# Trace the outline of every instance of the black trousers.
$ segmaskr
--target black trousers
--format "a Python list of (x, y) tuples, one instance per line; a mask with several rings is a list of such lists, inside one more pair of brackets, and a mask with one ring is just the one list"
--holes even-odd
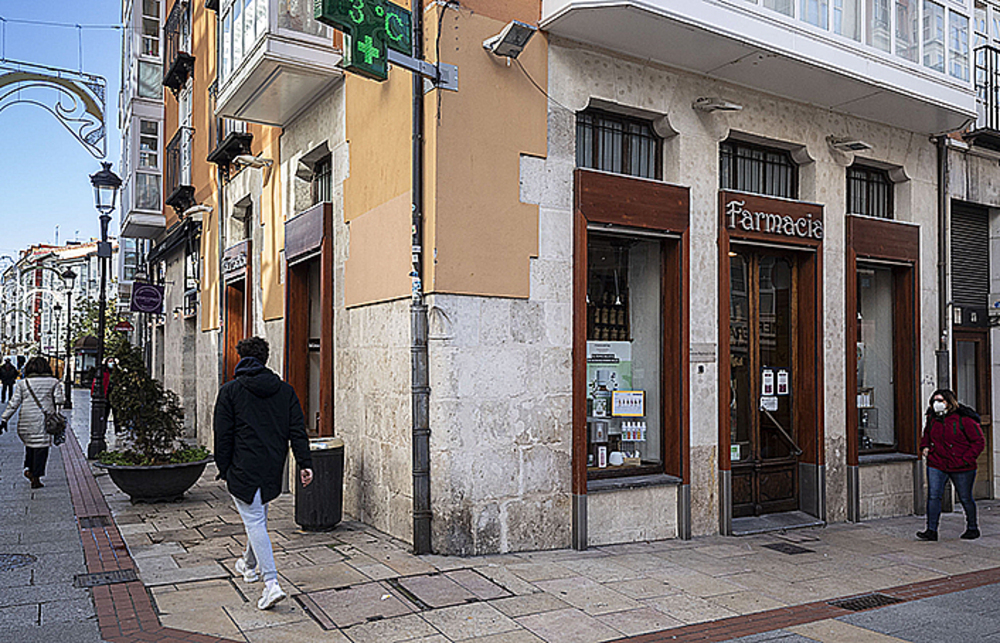
[(13, 392), (14, 382), (2, 382), (2, 393), (0, 393), (0, 401), (4, 402), (8, 401), (11, 397)]
[(37, 478), (43, 477), (45, 473), (49, 451), (49, 447), (37, 448), (25, 447), (25, 453), (24, 468), (29, 470), (31, 474)]

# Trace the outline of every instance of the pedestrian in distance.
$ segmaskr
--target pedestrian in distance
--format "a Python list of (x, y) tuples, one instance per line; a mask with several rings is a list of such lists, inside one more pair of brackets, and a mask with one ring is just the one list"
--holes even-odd
[(6, 358), (2, 366), (0, 366), (0, 384), (2, 384), (2, 392), (0, 392), (0, 402), (7, 402), (11, 397), (13, 393), (14, 382), (18, 379), (18, 370), (11, 362), (9, 358)]
[(299, 476), (303, 486), (308, 486), (314, 478), (303, 412), (294, 389), (266, 367), (269, 351), (268, 343), (258, 336), (238, 341), (236, 349), (241, 359), (235, 368), (235, 377), (220, 388), (214, 409), (215, 457), (219, 478), (225, 481), (245, 526), (247, 543), (243, 557), (237, 560), (235, 569), (247, 582), (264, 581), (264, 589), (256, 607), (265, 611), (287, 597), (278, 582), (272, 547), (267, 531), (267, 506), (281, 492), (284, 467), (290, 445), (300, 470)]
[(980, 536), (977, 519), (977, 511), (972, 492), (977, 470), (977, 458), (986, 446), (978, 415), (970, 408), (960, 404), (952, 390), (939, 389), (932, 394), (920, 445), (922, 457), (927, 460), (928, 493), (927, 506), (927, 526), (925, 530), (917, 533), (919, 540), (938, 541), (938, 529), (945, 483), (950, 478), (958, 494), (965, 513), (967, 529), (960, 537), (967, 540), (975, 539)]
[(24, 368), (24, 378), (16, 382), (10, 401), (0, 417), (0, 432), (5, 431), (13, 414), (20, 409), (17, 425), (17, 432), (25, 447), (24, 474), (29, 480), (33, 489), (44, 487), (41, 480), (45, 473), (49, 450), (54, 438), (46, 431), (45, 420), (45, 412), (54, 413), (64, 402), (63, 386), (53, 375), (49, 363), (45, 358), (37, 356), (28, 361)]

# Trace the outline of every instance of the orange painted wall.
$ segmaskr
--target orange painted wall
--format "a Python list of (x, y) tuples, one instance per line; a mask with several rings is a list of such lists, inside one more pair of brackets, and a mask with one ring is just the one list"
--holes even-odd
[[(442, 61), (459, 65), (459, 92), (435, 91), (427, 109), (428, 145), (433, 151), (427, 194), (428, 233), (435, 260), (428, 268), (427, 290), (435, 292), (517, 297), (529, 296), (529, 258), (538, 253), (538, 207), (520, 202), (520, 155), (545, 156), (547, 143), (547, 100), (516, 66), (485, 52), (481, 42), (498, 33), (511, 18), (533, 23), (538, 3), (509, 1), (502, 3), (477, 3), (488, 13), (480, 13), (464, 1), (459, 9), (436, 7), (435, 14), (442, 11), (440, 47)], [(547, 86), (547, 46), (544, 38), (536, 36), (518, 59), (540, 86)], [(440, 20), (427, 20), (432, 37)]]
[[(510, 18), (535, 23), (541, 11), (538, 0), (474, 0), (456, 9), (429, 3), (425, 16), (425, 53), (433, 61), (439, 18), (442, 23), (441, 60), (459, 66), (460, 92), (431, 91), (425, 95), (425, 290), (435, 292), (524, 297), (529, 295), (529, 257), (537, 255), (538, 231), (537, 207), (519, 203), (520, 154), (546, 155), (546, 100), (515, 67), (484, 52), (481, 41), (499, 32)], [(406, 203), (410, 187), (411, 75), (403, 69), (392, 69), (388, 82), (378, 83), (347, 74), (347, 132), (351, 173), (344, 186), (345, 220), (364, 219), (364, 225), (351, 226), (350, 257), (345, 270), (345, 297), (348, 306), (409, 296), (409, 227), (399, 203)], [(547, 84), (547, 47), (543, 38), (535, 37), (520, 59), (538, 84)]]

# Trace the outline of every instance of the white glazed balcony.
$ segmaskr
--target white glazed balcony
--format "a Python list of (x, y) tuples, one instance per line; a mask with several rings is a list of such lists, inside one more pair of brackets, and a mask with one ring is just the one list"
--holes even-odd
[[(952, 54), (918, 44), (915, 62), (865, 43), (869, 40), (886, 43), (883, 48), (899, 48), (893, 29), (867, 33), (868, 25), (860, 24), (857, 40), (809, 23), (795, 15), (787, 15), (751, 0), (543, 0), (540, 26), (550, 34), (674, 67), (838, 112), (928, 134), (956, 130), (976, 116), (976, 98), (970, 71), (962, 79), (951, 74)], [(956, 9), (968, 17), (972, 14), (966, 0), (940, 1), (946, 15)], [(924, 55), (939, 55), (945, 71), (937, 71), (921, 64)], [(810, 2), (788, 1), (789, 14), (799, 11)], [(881, 0), (890, 8), (887, 18), (895, 21), (896, 1)], [(967, 51), (966, 69), (971, 68), (972, 54)], [(834, 1), (826, 5), (832, 17)], [(916, 29), (919, 38), (925, 34), (925, 29)], [(833, 18), (823, 20), (830, 26)]]
[(334, 80), (343, 74), (340, 65), (342, 54), (333, 45), (333, 30), (312, 19), (313, 5), (312, 0), (222, 0), (219, 15), (219, 58), (218, 93), (216, 115), (275, 126), (284, 126)]

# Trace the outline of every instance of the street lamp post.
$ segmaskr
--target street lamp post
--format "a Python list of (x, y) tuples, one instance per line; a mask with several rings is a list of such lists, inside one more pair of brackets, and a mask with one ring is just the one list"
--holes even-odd
[(96, 459), (100, 453), (107, 449), (106, 436), (106, 421), (103, 376), (105, 339), (105, 323), (107, 268), (107, 261), (112, 257), (111, 245), (107, 240), (108, 225), (111, 219), (110, 214), (114, 209), (118, 190), (123, 182), (111, 169), (111, 163), (102, 162), (102, 170), (90, 176), (95, 196), (95, 207), (100, 214), (101, 236), (97, 252), (100, 275), (98, 326), (97, 366), (99, 379), (91, 398), (91, 438), (88, 448), (88, 459)]
[(57, 363), (59, 359), (59, 347), (60, 325), (62, 306), (57, 302), (53, 307), (55, 314), (55, 328), (54, 351), (54, 355)]
[(70, 369), (71, 359), (72, 318), (71, 311), (71, 300), (74, 282), (77, 275), (71, 268), (67, 268), (62, 274), (64, 281), (68, 280), (69, 284), (66, 297), (67, 307), (66, 356), (64, 370), (65, 386), (64, 405), (64, 409), (69, 409), (73, 408), (72, 401), (72, 394)]

